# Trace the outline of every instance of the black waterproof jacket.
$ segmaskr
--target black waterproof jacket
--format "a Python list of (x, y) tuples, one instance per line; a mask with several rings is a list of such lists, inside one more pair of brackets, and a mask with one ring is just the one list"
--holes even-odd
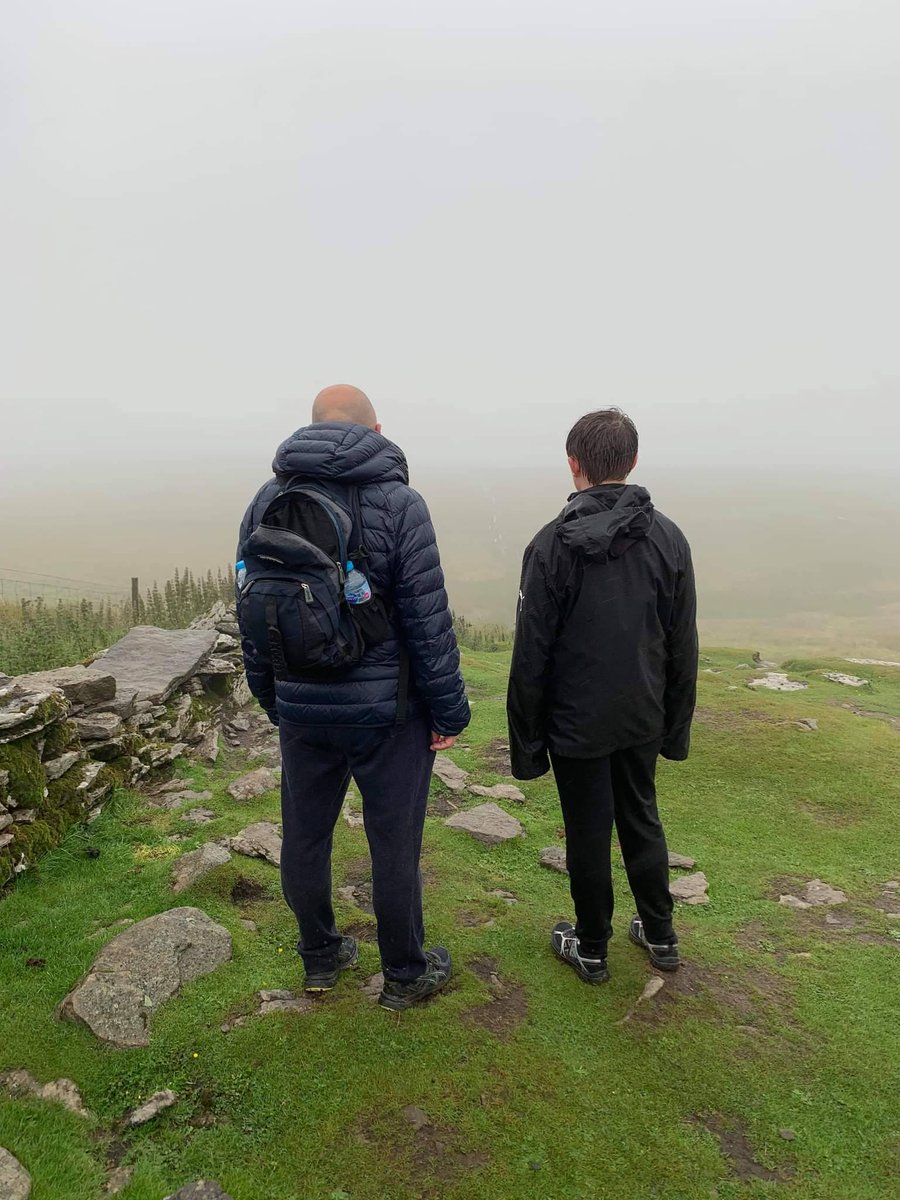
[(255, 496), (241, 524), (237, 560), (243, 557), (243, 545), (286, 479), (299, 476), (325, 486), (337, 499), (349, 504), (348, 485), (358, 485), (361, 517), (368, 553), (364, 567), (373, 589), (392, 603), (396, 636), (369, 649), (359, 665), (327, 681), (276, 681), (270, 661), (244, 637), (242, 645), (249, 687), (270, 716), (303, 725), (389, 726), (396, 722), (402, 643), (408, 653), (410, 670), (409, 713), (428, 711), (433, 730), (454, 736), (468, 725), (470, 714), (459, 665), (459, 655), (432, 522), (424, 499), (408, 485), (408, 468), (402, 450), (380, 434), (356, 423), (324, 422), (299, 429), (279, 447), (272, 466), (276, 477), (265, 484)]
[(549, 749), (565, 757), (591, 758), (660, 740), (664, 757), (686, 759), (695, 698), (698, 652), (694, 579), (689, 544), (676, 525), (654, 509), (647, 491), (638, 486), (606, 484), (573, 495), (563, 513), (539, 532), (525, 552), (508, 697), (508, 712), (513, 774), (520, 779), (532, 779), (549, 771)]

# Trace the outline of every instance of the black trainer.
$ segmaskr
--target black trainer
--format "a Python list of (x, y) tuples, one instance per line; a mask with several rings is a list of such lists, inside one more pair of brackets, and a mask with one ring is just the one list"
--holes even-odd
[(391, 1010), (398, 1011), (409, 1008), (441, 990), (450, 980), (452, 973), (452, 962), (450, 954), (446, 948), (439, 946), (424, 952), (427, 964), (424, 974), (410, 982), (403, 982), (386, 980), (378, 1000), (380, 1006)]
[(608, 981), (610, 977), (606, 957), (598, 958), (587, 958), (580, 953), (578, 938), (573, 923), (564, 921), (557, 924), (551, 934), (551, 946), (558, 959), (571, 966), (583, 981), (590, 984), (598, 984)]
[(676, 971), (681, 964), (677, 939), (671, 943), (653, 944), (649, 942), (646, 936), (641, 918), (635, 914), (631, 921), (629, 929), (629, 938), (636, 945), (648, 952), (652, 966), (665, 971)]
[(343, 970), (357, 966), (359, 955), (358, 945), (354, 937), (342, 937), (334, 966), (330, 968), (320, 968), (306, 974), (304, 985), (305, 991), (318, 993), (330, 991), (336, 986), (340, 974)]

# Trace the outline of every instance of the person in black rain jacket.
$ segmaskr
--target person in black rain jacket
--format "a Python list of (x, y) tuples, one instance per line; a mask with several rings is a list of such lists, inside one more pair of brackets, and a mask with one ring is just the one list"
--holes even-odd
[(576, 490), (561, 514), (540, 531), (525, 551), (508, 696), (508, 716), (513, 774), (520, 779), (535, 779), (553, 768), (566, 826), (567, 863), (577, 922), (557, 925), (550, 939), (555, 952), (588, 983), (607, 980), (607, 943), (612, 934), (613, 892), (610, 858), (612, 826), (615, 822), (629, 881), (639, 911), (628, 929), (632, 940), (647, 950), (655, 967), (674, 969), (680, 961), (672, 919), (667, 846), (656, 803), (655, 770), (658, 755), (675, 760), (687, 759), (694, 706), (698, 655), (695, 587), (689, 544), (677, 526), (654, 508), (647, 490), (625, 482), (637, 460), (638, 434), (631, 420), (615, 408), (587, 414), (573, 427), (566, 446)]

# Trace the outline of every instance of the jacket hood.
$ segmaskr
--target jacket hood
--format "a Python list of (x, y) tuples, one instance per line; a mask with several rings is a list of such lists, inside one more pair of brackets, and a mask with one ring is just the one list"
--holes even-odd
[(620, 557), (638, 541), (647, 537), (655, 520), (654, 510), (649, 493), (642, 487), (631, 485), (607, 485), (598, 486), (573, 495), (563, 512), (557, 530), (557, 535), (568, 547), (592, 561), (606, 562), (610, 558)]
[(300, 476), (357, 484), (395, 481), (408, 484), (408, 466), (402, 450), (382, 435), (365, 426), (353, 423), (323, 422), (300, 428), (279, 446), (273, 462), (273, 472), (280, 477)]

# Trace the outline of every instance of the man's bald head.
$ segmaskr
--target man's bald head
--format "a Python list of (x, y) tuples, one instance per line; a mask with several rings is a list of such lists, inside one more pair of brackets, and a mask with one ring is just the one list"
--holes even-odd
[(381, 432), (374, 408), (368, 397), (359, 389), (350, 385), (334, 385), (322, 390), (315, 398), (312, 413), (312, 423), (331, 422), (356, 423)]

